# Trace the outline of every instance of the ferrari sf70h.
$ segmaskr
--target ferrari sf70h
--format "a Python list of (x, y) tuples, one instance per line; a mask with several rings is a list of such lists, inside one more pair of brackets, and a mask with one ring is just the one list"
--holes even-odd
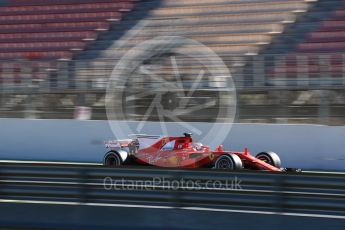
[(261, 152), (254, 156), (250, 154), (247, 148), (242, 151), (237, 151), (223, 150), (222, 144), (212, 151), (208, 146), (193, 141), (190, 133), (184, 133), (184, 136), (176, 137), (165, 137), (150, 135), (135, 135), (130, 139), (108, 141), (104, 143), (109, 151), (105, 154), (103, 164), (110, 167), (116, 167), (121, 165), (132, 164), (148, 165), (161, 167), (180, 168), (210, 168), (232, 170), (250, 169), (253, 170), (263, 170), (277, 172), (287, 171), (287, 169), (281, 167), (281, 161), (278, 155), (271, 151)]

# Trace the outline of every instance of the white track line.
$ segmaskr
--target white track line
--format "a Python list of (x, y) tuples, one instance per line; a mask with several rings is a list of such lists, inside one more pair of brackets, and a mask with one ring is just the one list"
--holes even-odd
[(302, 173), (306, 173), (317, 174), (332, 174), (345, 175), (345, 172), (340, 172), (324, 171), (308, 171), (302, 170)]
[(120, 204), (95, 203), (90, 203), (68, 202), (46, 201), (22, 200), (0, 199), (0, 203), (7, 203), (30, 204), (38, 204), (59, 205), (63, 205), (86, 206), (109, 207), (129, 208), (133, 208), (156, 209), (176, 209), (194, 211), (222, 212), (231, 213), (255, 214), (268, 215), (290, 216), (301, 217), (319, 218), (334, 219), (341, 219), (345, 220), (345, 216), (337, 215), (318, 214), (304, 213), (280, 212), (261, 211), (247, 210), (223, 209), (212, 208), (196, 207), (180, 207), (166, 206), (144, 205)]

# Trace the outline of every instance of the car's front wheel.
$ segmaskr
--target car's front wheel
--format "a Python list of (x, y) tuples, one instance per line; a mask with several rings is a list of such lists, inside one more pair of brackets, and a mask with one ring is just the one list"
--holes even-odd
[(117, 152), (111, 151), (109, 151), (106, 155), (104, 161), (104, 165), (110, 167), (117, 167), (121, 165), (122, 164), (122, 160), (120, 156)]
[(281, 161), (279, 156), (274, 152), (262, 152), (256, 155), (257, 160), (258, 159), (264, 161), (264, 162), (269, 164), (275, 167), (280, 168), (281, 166)]
[(239, 170), (243, 168), (243, 164), (242, 161), (237, 155), (233, 154), (225, 154), (218, 157), (215, 163), (214, 168), (218, 169), (233, 170)]

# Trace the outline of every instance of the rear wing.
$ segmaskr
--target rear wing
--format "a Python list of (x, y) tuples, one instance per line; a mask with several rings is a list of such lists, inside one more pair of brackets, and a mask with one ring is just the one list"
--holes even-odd
[(127, 136), (129, 136), (129, 137), (133, 136), (133, 138), (132, 139), (128, 139), (114, 140), (104, 141), (105, 146), (106, 148), (115, 149), (126, 147), (131, 146), (129, 145), (134, 145), (139, 149), (145, 148), (149, 147), (155, 143), (160, 139), (163, 137), (159, 135), (135, 134), (132, 134)]
[(124, 139), (122, 140), (114, 140), (104, 141), (105, 146), (106, 148), (110, 148), (112, 149), (117, 148), (126, 147), (134, 141), (131, 139)]
[(131, 134), (127, 136), (130, 136), (128, 137), (135, 136), (137, 138), (152, 138), (157, 139), (162, 137), (159, 135), (155, 135), (141, 134)]

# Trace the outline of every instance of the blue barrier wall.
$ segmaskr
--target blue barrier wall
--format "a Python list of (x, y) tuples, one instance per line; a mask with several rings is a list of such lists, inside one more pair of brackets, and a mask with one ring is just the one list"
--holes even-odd
[[(53, 161), (91, 162), (98, 163), (102, 162), (105, 151), (102, 141), (116, 138), (111, 130), (107, 121), (50, 120), (3, 119), (0, 119), (0, 160), (30, 160)], [(261, 151), (270, 150), (277, 152), (281, 157), (284, 167), (299, 167), (305, 169), (345, 170), (345, 127), (336, 127), (316, 125), (290, 125), (268, 124), (234, 124), (223, 145), (226, 149), (241, 150), (245, 147), (248, 147), (251, 153), (255, 154)], [(159, 124), (152, 122), (147, 124), (141, 132), (149, 134), (158, 134)], [(213, 125), (209, 123), (193, 123), (194, 126), (205, 132)], [(171, 123), (166, 125), (172, 127), (172, 135), (180, 135), (184, 131), (177, 128), (173, 130), (175, 124)], [(136, 125), (136, 122), (132, 122), (131, 125)], [(207, 144), (207, 139), (203, 144)], [(223, 126), (228, 124), (220, 124)]]

